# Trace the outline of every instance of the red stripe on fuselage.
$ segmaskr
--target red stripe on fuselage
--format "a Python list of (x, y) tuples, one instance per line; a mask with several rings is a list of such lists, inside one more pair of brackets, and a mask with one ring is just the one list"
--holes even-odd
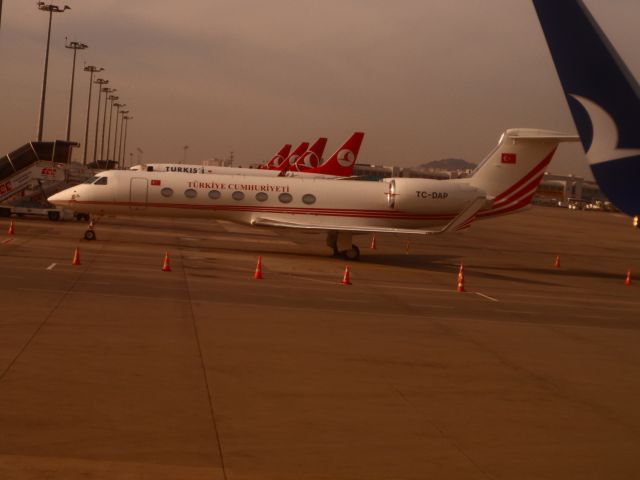
[(168, 208), (202, 210), (251, 212), (260, 213), (274, 213), (281, 214), (327, 216), (339, 216), (359, 218), (379, 218), (417, 220), (452, 220), (457, 214), (434, 214), (430, 215), (418, 214), (413, 214), (406, 212), (378, 210), (360, 210), (332, 209), (285, 207), (269, 207), (247, 206), (223, 205), (202, 205), (128, 202), (84, 201), (75, 201), (69, 206), (78, 205), (111, 205), (129, 207)]

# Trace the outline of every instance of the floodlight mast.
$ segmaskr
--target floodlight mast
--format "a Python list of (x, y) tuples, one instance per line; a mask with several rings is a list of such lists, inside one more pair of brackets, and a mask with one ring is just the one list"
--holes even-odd
[[(87, 163), (88, 141), (89, 131), (90, 116), (92, 95), (92, 86), (94, 82), (93, 78), (95, 73), (99, 73), (105, 69), (97, 67), (90, 65), (84, 67), (84, 71), (90, 72), (89, 94), (88, 101), (86, 121), (85, 130), (84, 151), (83, 158), (83, 164), (86, 165)], [(99, 99), (98, 101), (98, 107), (99, 105)]]
[(102, 135), (101, 139), (100, 156), (100, 160), (104, 160), (104, 140), (106, 129), (107, 104), (110, 95), (117, 90), (105, 86), (102, 90), (105, 94), (105, 99), (103, 116)]
[[(118, 113), (120, 113), (122, 117), (120, 121), (120, 135), (118, 143), (117, 141), (118, 147), (118, 152), (116, 156), (118, 163), (119, 167), (123, 169), (124, 163), (124, 158), (121, 163), (122, 149), (122, 144), (124, 136), (124, 130), (125, 118), (129, 111), (127, 110), (122, 110)], [(115, 154), (115, 147), (114, 152)]]
[[(125, 130), (124, 128), (125, 133), (124, 137), (123, 154), (123, 167), (124, 165), (124, 157), (126, 150), (127, 139), (128, 131), (128, 121), (134, 118), (133, 116), (126, 116), (124, 117), (125, 123)], [(131, 153), (130, 156), (130, 165), (132, 162), (132, 157), (133, 153)], [(139, 147), (138, 150), (139, 152), (143, 152), (142, 151)], [(138, 159), (141, 160), (141, 158)]]
[(94, 144), (93, 163), (97, 165), (97, 156), (98, 138), (99, 128), (101, 99), (101, 95), (105, 85), (109, 83), (109, 81), (101, 78), (97, 78), (95, 82), (98, 86), (98, 95), (97, 108), (96, 123)]
[(43, 0), (36, 3), (38, 9), (49, 13), (48, 29), (45, 55), (45, 59), (43, 79), (38, 127), (37, 136), (38, 142), (42, 142), (43, 136), (44, 119), (48, 68), (50, 44), (51, 29), (53, 13), (61, 13), (67, 10), (70, 10), (70, 7), (66, 5), (62, 8), (54, 4), (46, 4)]
[[(109, 115), (109, 124), (107, 140), (107, 150), (106, 154), (107, 158), (102, 160), (110, 161), (110, 157), (109, 159), (110, 153), (111, 131), (113, 112), (114, 101), (118, 101), (119, 97), (114, 95), (109, 95), (107, 100), (110, 100)], [(107, 165), (108, 167), (108, 162)]]
[(75, 71), (77, 51), (87, 49), (88, 45), (79, 42), (73, 41), (65, 45), (65, 48), (69, 49), (73, 49), (73, 55), (72, 70), (70, 92), (69, 108), (68, 117), (66, 136), (66, 141), (69, 142), (71, 133), (72, 110), (73, 106), (74, 85), (75, 77)]
[(115, 129), (112, 155), (113, 153), (113, 158), (116, 162), (117, 164), (116, 150), (117, 145), (118, 129), (118, 125), (120, 109), (121, 108), (127, 105), (126, 104), (120, 103), (115, 103), (112, 105), (116, 107)]

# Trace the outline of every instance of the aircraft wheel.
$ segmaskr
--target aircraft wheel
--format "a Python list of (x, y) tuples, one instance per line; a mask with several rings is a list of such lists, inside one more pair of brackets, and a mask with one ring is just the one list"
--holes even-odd
[(90, 230), (85, 231), (84, 238), (89, 241), (94, 240), (96, 239), (96, 235), (94, 230), (88, 229)]
[(360, 251), (358, 247), (356, 245), (352, 245), (352, 248), (343, 252), (342, 253), (345, 259), (350, 260), (356, 260), (358, 259), (360, 255)]

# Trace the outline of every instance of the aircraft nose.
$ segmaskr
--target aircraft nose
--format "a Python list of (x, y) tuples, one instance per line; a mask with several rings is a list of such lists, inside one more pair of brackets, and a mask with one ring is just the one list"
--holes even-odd
[(61, 206), (68, 205), (75, 197), (74, 193), (73, 188), (70, 188), (57, 193), (51, 196), (47, 199), (49, 203), (57, 206)]

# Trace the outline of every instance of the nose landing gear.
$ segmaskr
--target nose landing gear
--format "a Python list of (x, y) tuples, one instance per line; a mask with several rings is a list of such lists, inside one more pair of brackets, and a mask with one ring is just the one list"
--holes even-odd
[(90, 217), (89, 219), (89, 223), (88, 228), (85, 232), (84, 235), (84, 239), (89, 241), (96, 240), (97, 236), (96, 238), (95, 226), (98, 222), (100, 220), (101, 216), (96, 217), (98, 218)]

